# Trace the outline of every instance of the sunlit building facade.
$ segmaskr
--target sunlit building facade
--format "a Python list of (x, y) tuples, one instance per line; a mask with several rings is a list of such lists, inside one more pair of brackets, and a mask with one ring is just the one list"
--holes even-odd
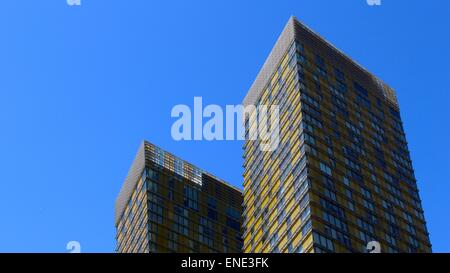
[[(244, 252), (280, 252), (284, 253), (329, 252), (367, 252), (367, 244), (372, 241), (380, 242), (382, 252), (431, 252), (431, 246), (405, 136), (395, 93), (391, 88), (301, 23), (295, 18), (291, 18), (282, 33), (244, 100), (244, 105), (278, 105), (280, 110), (280, 143), (274, 152), (261, 152), (259, 140), (246, 140), (244, 147)], [(246, 123), (247, 135), (255, 120), (247, 118)]]
[(187, 162), (155, 146), (144, 140), (138, 152), (116, 201), (115, 214), (116, 237), (117, 243), (115, 252), (126, 253), (159, 253), (163, 252), (196, 253), (206, 253), (210, 252), (219, 253), (241, 253), (243, 244), (241, 228), (242, 206), (242, 191), (207, 173)]

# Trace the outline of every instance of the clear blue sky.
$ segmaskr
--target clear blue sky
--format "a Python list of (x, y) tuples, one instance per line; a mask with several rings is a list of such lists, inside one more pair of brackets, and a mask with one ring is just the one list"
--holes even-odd
[(64, 252), (67, 241), (79, 240), (83, 252), (114, 252), (115, 232), (113, 220), (114, 202), (141, 140), (146, 139), (162, 147), (235, 185), (241, 185), (241, 142), (174, 142), (169, 133), (174, 120), (170, 116), (171, 107), (179, 103), (192, 105), (194, 96), (203, 96), (204, 104), (216, 103), (222, 105), (240, 103), (289, 17), (293, 14), (396, 89), (434, 250), (450, 252), (450, 82), (450, 0), (419, 1), (399, 0), (383, 0), (380, 7), (368, 7), (365, 0), (215, 1), (82, 0), (81, 7), (69, 7), (64, 0), (3, 0), (0, 11), (0, 251)]

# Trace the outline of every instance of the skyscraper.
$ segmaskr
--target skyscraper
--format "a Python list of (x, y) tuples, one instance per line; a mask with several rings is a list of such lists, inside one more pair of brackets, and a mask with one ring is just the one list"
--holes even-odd
[(117, 245), (116, 252), (179, 252), (183, 253), (194, 252), (228, 252), (237, 253), (242, 251), (241, 217), (242, 213), (242, 194), (240, 190), (159, 148), (144, 140), (131, 167), (116, 202), (115, 209), (115, 220)]
[[(367, 244), (372, 241), (379, 242), (382, 252), (431, 252), (431, 247), (400, 115), (395, 92), (387, 85), (300, 22), (295, 18), (291, 18), (284, 29), (244, 100), (244, 105), (278, 105), (280, 110), (280, 143), (274, 152), (260, 151), (257, 140), (245, 140), (244, 149), (244, 252), (367, 252)], [(246, 119), (247, 134), (253, 121)]]

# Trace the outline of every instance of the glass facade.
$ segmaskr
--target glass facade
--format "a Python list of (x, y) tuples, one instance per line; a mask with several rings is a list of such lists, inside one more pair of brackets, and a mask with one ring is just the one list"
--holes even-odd
[[(367, 242), (379, 241), (382, 252), (431, 252), (431, 247), (400, 115), (397, 100), (393, 90), (301, 23), (292, 17), (281, 35), (244, 101), (244, 105), (278, 105), (280, 110), (280, 143), (274, 152), (260, 151), (259, 140), (246, 140), (244, 147), (244, 252), (366, 252)], [(246, 118), (246, 134), (256, 121)]]
[[(116, 212), (117, 245), (115, 250), (122, 253), (157, 252), (179, 252), (183, 253), (196, 252), (211, 252), (218, 253), (225, 252), (238, 253), (242, 251), (243, 242), (241, 229), (242, 201), (242, 195), (241, 191), (205, 172), (145, 141), (141, 148), (143, 164), (136, 161), (132, 164), (143, 166), (139, 176), (135, 180), (127, 179), (123, 188), (132, 188), (128, 191), (122, 190), (117, 201)], [(130, 174), (136, 169), (132, 166)]]

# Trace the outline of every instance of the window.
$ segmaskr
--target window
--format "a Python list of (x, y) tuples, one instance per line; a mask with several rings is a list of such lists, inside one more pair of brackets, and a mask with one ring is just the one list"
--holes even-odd
[(340, 217), (344, 218), (345, 216), (344, 210), (341, 207), (330, 202), (325, 199), (321, 198), (320, 203), (324, 209), (337, 215)]
[(348, 178), (347, 177), (343, 177), (343, 182), (346, 186), (350, 186), (350, 182)]
[(359, 235), (360, 240), (361, 240), (366, 244), (371, 241), (376, 241), (372, 236), (362, 231), (361, 232), (360, 230)]
[(392, 236), (386, 233), (385, 236), (385, 240), (392, 245), (394, 245), (395, 247), (396, 243), (396, 239)]
[(323, 212), (323, 219), (329, 223), (330, 224), (346, 232), (348, 231), (348, 227), (346, 223), (342, 221), (333, 215), (330, 214), (326, 212)]
[(329, 239), (325, 237), (318, 233), (314, 232), (313, 235), (314, 243), (315, 243), (329, 251), (333, 252), (334, 251), (334, 247), (333, 242)]
[(363, 199), (363, 203), (364, 207), (373, 212), (374, 210), (374, 206), (372, 202), (365, 199)]
[(291, 242), (290, 244), (289, 242), (288, 247), (288, 253), (294, 253), (294, 250)]
[(325, 234), (326, 234), (334, 239), (339, 241), (343, 243), (345, 246), (350, 247), (351, 247), (351, 242), (349, 237), (341, 232), (329, 226), (325, 226)]
[(270, 239), (269, 243), (271, 248), (275, 247), (276, 243), (277, 245), (278, 239), (278, 232), (275, 232)]
[(342, 82), (345, 81), (345, 77), (343, 72), (340, 70), (336, 68), (334, 70), (335, 77), (338, 81)]
[(184, 176), (184, 162), (182, 160), (176, 159), (174, 161), (174, 167), (175, 173), (179, 174), (180, 176)]
[(188, 218), (189, 214), (188, 210), (182, 207), (176, 206), (174, 208), (174, 218), (173, 229), (179, 233), (184, 234), (182, 235), (188, 236), (189, 230), (189, 222)]
[(151, 201), (148, 203), (149, 211), (149, 216), (150, 220), (159, 224), (162, 224), (163, 220), (163, 207), (159, 204)]
[[(302, 135), (304, 142), (314, 145), (315, 144), (315, 140), (314, 137), (313, 137), (310, 135), (306, 133), (302, 134)], [(302, 124), (304, 124), (303, 122)]]
[(415, 236), (416, 236), (416, 231), (415, 227), (409, 224), (407, 226), (406, 224), (406, 229), (407, 229), (409, 233)]
[(302, 236), (305, 236), (312, 228), (312, 224), (311, 220), (308, 220), (304, 225), (301, 230)]
[(184, 186), (184, 193), (183, 191), (184, 197), (184, 203), (185, 207), (198, 211), (199, 207), (198, 202), (198, 192), (195, 188), (188, 186)]
[(348, 197), (346, 198), (352, 199), (353, 198), (352, 191), (346, 188), (345, 191), (345, 195)]
[(227, 216), (226, 218), (226, 222), (227, 226), (238, 231), (240, 231), (240, 222), (233, 219)]
[(404, 212), (403, 213), (403, 217), (408, 223), (412, 224), (413, 222), (413, 218), (408, 213)]
[(156, 193), (158, 189), (158, 184), (155, 182), (150, 180), (148, 181), (147, 182), (147, 189), (151, 192)]
[(326, 173), (326, 174), (331, 176), (332, 174), (331, 168), (325, 164), (321, 162), (320, 164), (320, 168), (322, 172)]
[(207, 201), (208, 207), (215, 209), (217, 208), (217, 201), (216, 199), (212, 197), (208, 197)]
[(158, 180), (159, 178), (159, 173), (151, 169), (147, 169), (149, 168), (145, 169), (144, 173), (145, 177), (148, 177), (152, 179), (153, 180)]
[(368, 95), (368, 91), (358, 83), (356, 82), (354, 82), (354, 88), (357, 94), (361, 96), (367, 97)]
[(232, 218), (236, 219), (240, 219), (241, 214), (240, 213), (239, 211), (231, 207), (228, 207), (226, 211), (226, 215)]
[(213, 226), (212, 222), (207, 219), (203, 217), (200, 218), (199, 231), (199, 240), (200, 242), (205, 244), (210, 247), (213, 247), (213, 239), (212, 239), (214, 236)]
[(324, 189), (324, 195), (328, 198), (334, 201), (337, 201), (336, 195), (334, 191), (328, 189)]
[(168, 190), (168, 199), (172, 201), (174, 200), (174, 191), (172, 190)]
[(218, 214), (216, 210), (209, 208), (207, 210), (208, 218), (212, 220), (217, 221), (218, 217)]
[(374, 226), (372, 225), (360, 218), (358, 218), (357, 221), (357, 225), (361, 228), (368, 232), (373, 234), (374, 232)]
[(308, 218), (310, 214), (310, 207), (308, 206), (301, 214), (301, 218), (302, 222), (305, 222)]
[(419, 243), (414, 237), (410, 236), (408, 238), (409, 243), (414, 247), (412, 248), (417, 248), (415, 249), (419, 248)]
[(362, 187), (361, 188), (361, 192), (364, 197), (368, 199), (371, 199), (372, 197), (371, 192), (368, 190)]
[(178, 239), (178, 234), (174, 232), (169, 232), (168, 241), (168, 246), (169, 250), (173, 251), (177, 251), (178, 245), (177, 243)]
[(152, 242), (150, 242), (149, 247), (149, 252), (156, 253), (157, 251), (157, 247), (156, 243)]
[(355, 211), (355, 207), (353, 202), (351, 201), (348, 202), (348, 207), (351, 211)]

